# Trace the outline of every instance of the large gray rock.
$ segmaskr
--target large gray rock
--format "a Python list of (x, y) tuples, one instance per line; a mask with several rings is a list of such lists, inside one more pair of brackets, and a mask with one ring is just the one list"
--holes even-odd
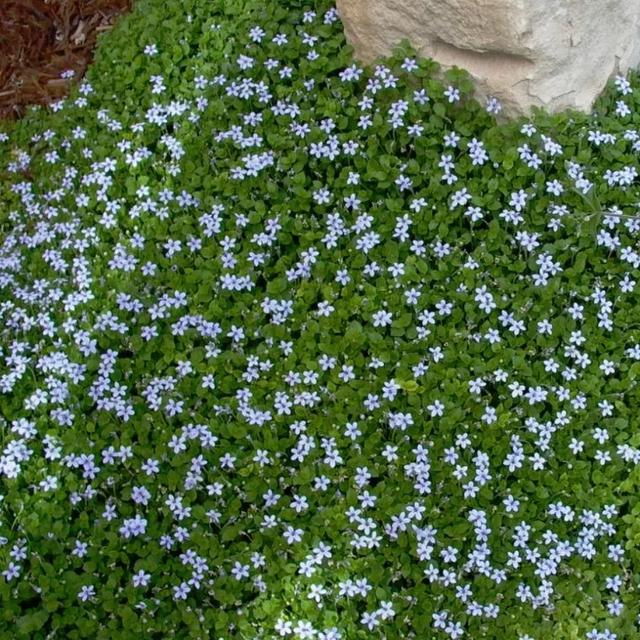
[(367, 63), (389, 54), (402, 39), (407, 38), (418, 52), (439, 62), (446, 68), (457, 66), (468, 70), (476, 82), (479, 97), (493, 95), (502, 102), (505, 114), (511, 116), (527, 113), (531, 106), (540, 106), (552, 111), (572, 108), (587, 111), (613, 73), (621, 73), (640, 64), (640, 0), (337, 0), (337, 6), (349, 42), (354, 46), (356, 57)]

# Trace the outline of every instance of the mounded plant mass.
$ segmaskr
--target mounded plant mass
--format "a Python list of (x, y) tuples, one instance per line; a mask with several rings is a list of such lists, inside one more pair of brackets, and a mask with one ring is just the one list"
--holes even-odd
[(640, 445), (639, 213), (640, 93), (636, 75), (615, 78), (590, 115), (537, 113), (530, 121), (497, 126), (498, 101), (477, 104), (464, 71), (442, 72), (405, 46), (367, 69), (354, 62), (332, 5), (250, 0), (142, 0), (101, 42), (90, 71), (67, 99), (32, 111), (0, 136), (0, 413), (0, 637), (7, 638), (341, 639), (376, 638), (535, 640), (621, 640), (639, 637)]

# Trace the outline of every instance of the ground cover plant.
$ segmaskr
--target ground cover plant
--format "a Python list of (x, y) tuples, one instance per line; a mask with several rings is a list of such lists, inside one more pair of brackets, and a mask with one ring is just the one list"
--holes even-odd
[(141, 0), (99, 47), (95, 63), (69, 99), (33, 111), (0, 136), (0, 317), (2, 325), (0, 384), (0, 636), (32, 638), (293, 638), (326, 640), (367, 638), (622, 639), (638, 637), (640, 439), (637, 378), (640, 371), (638, 171), (640, 91), (636, 76), (616, 77), (592, 114), (537, 115), (529, 122), (495, 125), (499, 102), (476, 103), (464, 71), (445, 74), (405, 46), (389, 59), (365, 69), (352, 60), (335, 8), (325, 3), (186, 0), (178, 3)]

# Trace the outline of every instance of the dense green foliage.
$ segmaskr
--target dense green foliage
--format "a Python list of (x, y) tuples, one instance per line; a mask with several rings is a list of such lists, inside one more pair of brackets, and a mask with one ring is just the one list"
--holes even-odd
[(365, 69), (354, 63), (331, 5), (251, 0), (141, 0), (99, 46), (95, 63), (70, 98), (46, 110), (37, 108), (0, 138), (0, 361), (0, 638), (139, 638), (445, 638), (622, 640), (639, 636), (640, 446), (637, 375), (640, 371), (638, 174), (640, 89), (635, 78), (616, 78), (591, 114), (536, 115), (530, 123), (495, 124), (496, 103), (477, 104), (464, 71), (445, 73), (404, 46), (390, 59)]

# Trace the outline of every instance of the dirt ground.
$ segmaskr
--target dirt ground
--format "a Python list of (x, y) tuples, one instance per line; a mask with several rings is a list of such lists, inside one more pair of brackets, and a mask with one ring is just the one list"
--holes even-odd
[(42, 104), (57, 100), (65, 95), (71, 82), (76, 82), (83, 74), (91, 58), (98, 34), (112, 27), (118, 16), (130, 8), (132, 0), (0, 0), (0, 119), (20, 118), (29, 104)]

